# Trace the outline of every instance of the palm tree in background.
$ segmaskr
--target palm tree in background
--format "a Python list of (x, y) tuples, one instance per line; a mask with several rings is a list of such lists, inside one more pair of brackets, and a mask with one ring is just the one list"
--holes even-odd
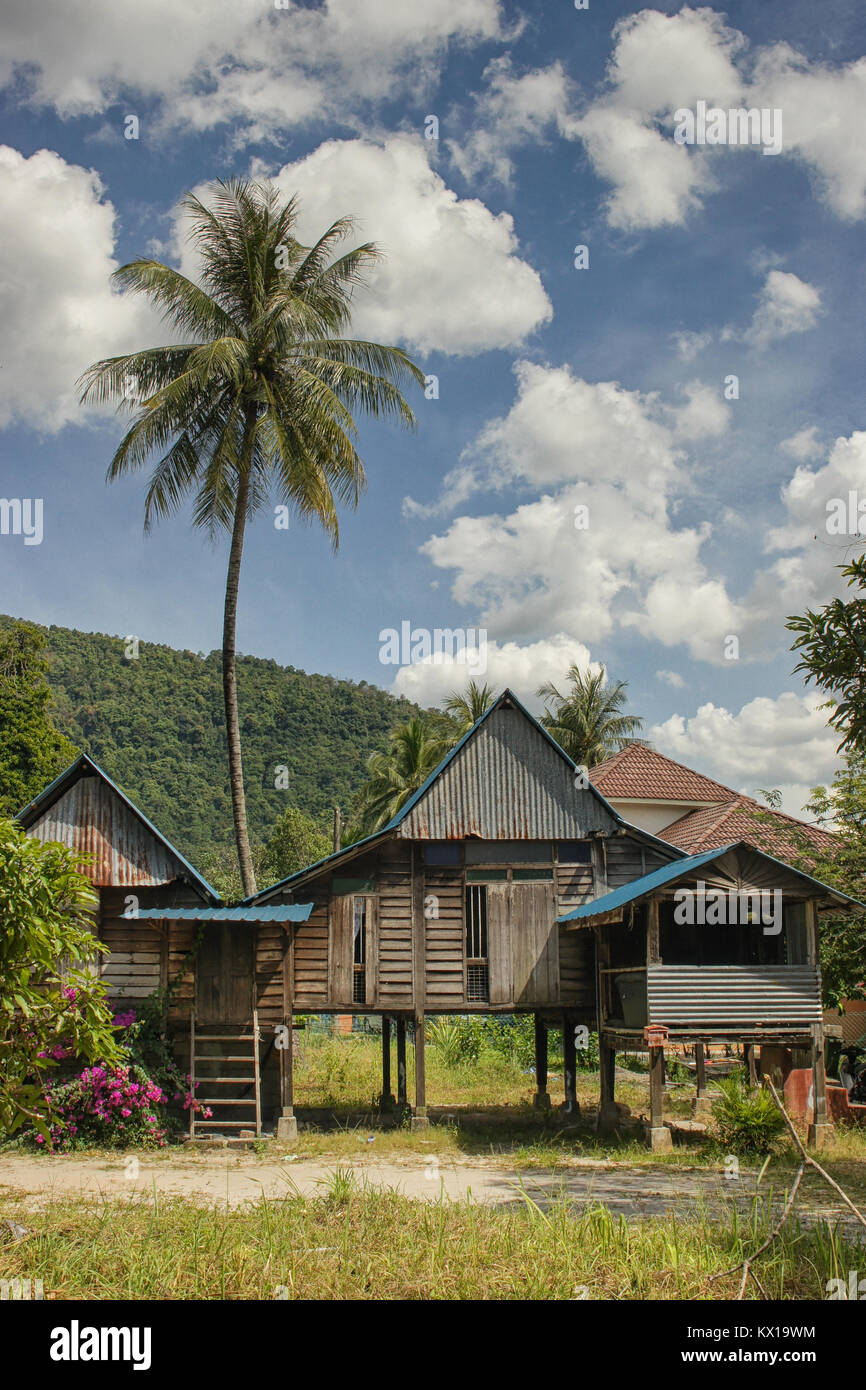
[(388, 750), (372, 754), (367, 762), (367, 778), (350, 821), (344, 843), (349, 844), (380, 829), (397, 813), (428, 778), (448, 750), (450, 743), (441, 739), (421, 717), (415, 717), (391, 732)]
[(480, 687), (473, 678), (463, 692), (455, 690), (444, 701), (444, 710), (459, 721), (461, 737), (487, 712), (494, 702), (495, 697), (493, 688), (486, 684)]
[(541, 686), (536, 694), (548, 703), (541, 720), (542, 725), (576, 764), (591, 767), (632, 741), (645, 723), (642, 718), (621, 713), (625, 704), (627, 684), (623, 682), (608, 683), (604, 669), (596, 673), (582, 671), (573, 663), (566, 676), (571, 689), (563, 695), (551, 682)]
[(274, 496), (304, 521), (320, 523), (336, 549), (339, 538), (337, 503), (356, 506), (366, 481), (352, 412), (390, 417), (409, 428), (416, 420), (402, 393), (408, 384), (424, 385), (422, 372), (398, 349), (342, 336), (350, 326), (352, 294), (379, 255), (373, 243), (342, 249), (353, 228), (352, 218), (338, 218), (310, 248), (296, 239), (297, 200), (284, 201), (275, 186), (233, 179), (214, 184), (208, 206), (192, 193), (182, 202), (201, 267), (199, 284), (156, 260), (136, 260), (116, 270), (113, 279), (122, 289), (146, 295), (178, 333), (179, 342), (97, 362), (81, 378), (82, 402), (116, 401), (135, 415), (108, 468), (110, 482), (140, 468), (155, 454), (145, 500), (145, 529), (194, 498), (193, 523), (214, 535), (226, 530), (230, 540), (224, 607), (222, 667), (229, 769), (238, 860), (245, 895), (257, 890), (247, 828), (237, 695), (236, 624), (239, 581), (246, 525)]

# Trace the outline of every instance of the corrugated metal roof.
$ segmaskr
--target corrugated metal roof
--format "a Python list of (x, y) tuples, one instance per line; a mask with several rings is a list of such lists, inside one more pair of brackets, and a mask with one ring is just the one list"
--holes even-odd
[(202, 897), (216, 903), (220, 901), (218, 893), (90, 757), (84, 753), (19, 813), (16, 819), (32, 837), (45, 842), (57, 841), (81, 854), (91, 856), (93, 861), (81, 869), (96, 886), (153, 886), (184, 877), (200, 890)]
[(575, 787), (575, 765), (511, 696), (507, 703), (500, 700), (475, 727), (473, 737), (458, 748), (400, 815), (400, 834), (409, 838), (460, 839), (472, 836), (484, 839), (531, 840), (578, 839), (593, 833), (613, 832), (622, 821), (594, 789)]
[(306, 922), (313, 908), (313, 902), (308, 903), (273, 906), (247, 907), (181, 908), (168, 906), (138, 910), (134, 915), (135, 920), (187, 920), (221, 922), (267, 923), (272, 922)]
[(739, 841), (667, 864), (599, 898), (580, 905), (558, 918), (559, 922), (591, 919), (612, 911), (680, 878), (691, 876), (696, 870), (709, 863), (720, 859), (731, 851), (741, 849), (768, 865), (773, 865), (822, 890), (822, 895), (837, 903), (848, 903), (866, 909), (866, 905), (847, 895), (776, 859), (744, 841)]
[[(406, 828), (415, 809), (453, 765), (470, 745), (474, 747), (491, 721), (495, 721), (510, 705), (523, 719), (523, 725), (516, 719), (509, 732), (509, 743), (523, 743), (523, 756), (529, 761), (538, 760), (540, 743), (546, 745), (553, 760), (546, 764), (548, 770), (555, 765), (561, 777), (563, 768), (568, 769), (567, 784), (571, 802), (575, 799), (574, 777), (576, 765), (543, 727), (522, 704), (510, 689), (506, 689), (447, 754), (428, 778), (387, 825), (386, 829), (401, 828), (401, 833), (433, 838), (461, 838), (475, 833), (483, 838), (579, 838), (583, 832), (579, 830), (563, 834), (494, 832), (488, 835), (478, 829), (455, 830), (453, 835)], [(457, 812), (457, 824), (465, 817), (469, 820), (482, 819), (481, 800), (487, 790), (477, 760), (474, 765), (474, 786), (480, 797), (473, 802), (473, 785), (463, 773), (463, 810)], [(588, 790), (578, 795), (591, 798), (606, 814), (605, 824), (597, 813), (587, 816), (588, 828), (594, 828), (588, 823), (598, 819), (597, 829), (623, 824), (623, 820), (597, 789), (590, 784)], [(518, 778), (512, 779), (515, 769), (500, 758), (499, 787), (504, 793), (517, 789)], [(441, 820), (444, 792), (440, 789), (437, 810), (431, 818), (434, 822)], [(512, 810), (505, 817), (512, 822), (520, 816)], [(497, 818), (484, 812), (484, 819), (494, 823)], [(422, 824), (422, 817), (416, 817), (412, 824)], [(571, 819), (577, 823), (572, 810)]]
[[(574, 791), (574, 776), (577, 766), (537, 720), (520, 702), (510, 689), (506, 689), (491, 706), (456, 743), (432, 772), (425, 782), (381, 829), (333, 853), (265, 888), (244, 899), (245, 903), (253, 903), (291, 889), (291, 885), (317, 870), (354, 855), (362, 845), (372, 845), (395, 831), (425, 840), (457, 838), (457, 833), (450, 835), (418, 830), (403, 830), (407, 821), (420, 801), (477, 735), (491, 717), (507, 702), (519, 711), (548, 747), (556, 766), (556, 776), (562, 784), (564, 767), (571, 803), (578, 796), (589, 798), (596, 806), (595, 812), (585, 814), (583, 828), (577, 828), (578, 817), (565, 806), (558, 805), (555, 814), (550, 807), (549, 823), (559, 826), (569, 823), (575, 828), (533, 834), (526, 830), (521, 831), (503, 830), (502, 833), (482, 834), (480, 830), (467, 830), (466, 835), (477, 834), (488, 840), (578, 840), (590, 830), (607, 830), (628, 824), (591, 783), (585, 792)], [(627, 826), (643, 840), (661, 845), (667, 850), (683, 856), (683, 852), (674, 845), (665, 844), (658, 837), (636, 827)], [(521, 820), (520, 811), (513, 802), (512, 808), (498, 816), (499, 823), (508, 826)], [(509, 775), (515, 793), (521, 780), (520, 774), (512, 767)], [(539, 798), (535, 798), (535, 808), (531, 814), (538, 820)], [(482, 780), (481, 770), (475, 765), (479, 786)], [(443, 804), (443, 795), (439, 793), (439, 806)], [(471, 818), (460, 816), (460, 823)], [(559, 795), (552, 800), (559, 803)], [(480, 816), (477, 824), (483, 823)]]

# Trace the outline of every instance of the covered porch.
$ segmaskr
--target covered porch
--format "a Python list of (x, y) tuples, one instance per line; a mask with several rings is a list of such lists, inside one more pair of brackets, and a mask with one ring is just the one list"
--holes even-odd
[(788, 1054), (793, 1065), (810, 1068), (813, 1103), (809, 1140), (819, 1146), (832, 1128), (827, 1109), (817, 912), (860, 903), (743, 842), (675, 861), (565, 914), (558, 921), (569, 931), (589, 931), (594, 935), (597, 1017), (600, 1057), (599, 1129), (614, 1129), (620, 1117), (614, 1092), (616, 1051), (648, 1051), (650, 1062), (650, 1115), (646, 1137), (652, 1149), (669, 1150), (672, 1140), (663, 1115), (666, 1046), (693, 1044), (697, 1063), (696, 1111), (707, 1110), (705, 1050), (709, 1044), (742, 1044), (752, 1084), (757, 1081), (760, 1052), (775, 1059)]

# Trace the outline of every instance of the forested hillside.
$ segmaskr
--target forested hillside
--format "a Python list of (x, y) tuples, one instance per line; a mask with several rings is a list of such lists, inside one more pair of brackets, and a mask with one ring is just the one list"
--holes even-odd
[[(53, 626), (45, 628), (50, 650), (49, 678), (55, 699), (53, 722), (79, 749), (90, 754), (158, 826), (195, 864), (212, 844), (232, 842), (231, 804), (228, 785), (219, 652), (206, 655), (141, 642), (137, 659), (126, 658), (124, 639)], [(345, 813), (363, 780), (366, 756), (385, 746), (390, 729), (417, 713), (416, 707), (367, 684), (314, 675), (264, 659), (238, 656), (238, 683), (250, 834), (255, 841), (269, 837), (278, 816), (291, 804), (316, 817), (338, 804)], [(288, 768), (288, 787), (275, 787), (279, 767)], [(0, 626), (15, 620), (0, 615)]]

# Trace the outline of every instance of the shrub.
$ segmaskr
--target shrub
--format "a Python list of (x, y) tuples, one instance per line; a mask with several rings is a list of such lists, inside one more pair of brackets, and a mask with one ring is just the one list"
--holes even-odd
[(50, 1117), (49, 1139), (38, 1133), (28, 1135), (36, 1145), (44, 1145), (55, 1152), (90, 1144), (106, 1147), (146, 1146), (163, 1147), (167, 1139), (157, 1107), (165, 1104), (167, 1098), (158, 1086), (134, 1067), (94, 1065), (83, 1070), (78, 1076), (56, 1085), (46, 1082), (44, 1089)]
[(717, 1137), (723, 1146), (735, 1153), (765, 1155), (772, 1151), (784, 1127), (784, 1120), (767, 1089), (750, 1090), (744, 1077), (735, 1075), (718, 1082), (719, 1097), (713, 1104), (712, 1111)]

